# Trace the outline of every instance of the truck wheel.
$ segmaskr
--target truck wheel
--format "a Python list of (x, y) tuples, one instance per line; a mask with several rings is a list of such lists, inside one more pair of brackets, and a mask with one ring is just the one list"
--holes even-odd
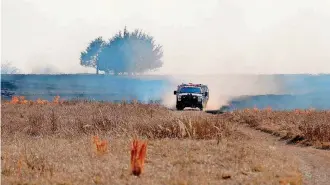
[(200, 111), (203, 111), (203, 106), (201, 106), (199, 107)]
[(176, 107), (178, 111), (179, 109), (180, 111), (184, 109), (184, 107), (182, 106), (178, 106)]

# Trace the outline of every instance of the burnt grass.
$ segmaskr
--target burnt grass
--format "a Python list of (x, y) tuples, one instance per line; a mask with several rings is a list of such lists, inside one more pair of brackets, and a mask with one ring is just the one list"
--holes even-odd
[[(305, 142), (317, 146), (321, 145), (324, 147), (329, 140), (329, 112), (321, 112), (313, 111), (305, 113), (247, 110), (215, 115), (198, 112), (172, 111), (158, 104), (85, 102), (86, 101), (66, 101), (61, 104), (11, 104), (7, 102), (1, 102), (1, 136), (2, 184), (173, 184), (224, 184), (276, 184), (280, 182), (290, 182), (294, 184), (301, 184), (301, 176), (296, 163), (292, 158), (284, 156), (280, 151), (273, 151), (239, 130), (240, 126), (246, 124), (251, 127), (273, 133), (295, 143)], [(148, 145), (145, 171), (140, 178), (132, 177), (129, 173), (129, 153), (131, 141), (134, 136), (148, 141)], [(97, 156), (92, 148), (91, 139), (95, 134), (109, 142), (109, 152), (102, 156)]]

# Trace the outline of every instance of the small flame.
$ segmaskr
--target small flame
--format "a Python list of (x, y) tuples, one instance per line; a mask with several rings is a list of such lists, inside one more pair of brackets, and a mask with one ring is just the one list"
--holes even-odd
[(143, 143), (135, 139), (134, 139), (132, 144), (131, 153), (131, 171), (133, 175), (138, 176), (143, 172), (145, 159), (146, 155), (147, 143), (145, 142)]
[(93, 136), (93, 143), (95, 144), (97, 153), (100, 154), (105, 154), (107, 152), (108, 146), (108, 141), (104, 140), (100, 140), (98, 136)]
[[(49, 101), (45, 100), (43, 100), (39, 98), (35, 101), (30, 100), (26, 100), (24, 96), (13, 96), (10, 102), (10, 104), (29, 104), (29, 103), (31, 104), (35, 102), (35, 103), (44, 105), (50, 103)], [(56, 104), (61, 104), (65, 101), (61, 100), (60, 101), (60, 96), (55, 96), (53, 100), (53, 103)]]
[(29, 101), (24, 99), (26, 98), (23, 96), (13, 96), (10, 102), (10, 104), (25, 104), (29, 103)]
[(60, 96), (55, 96), (53, 100), (53, 103), (58, 104), (60, 103)]
[(10, 103), (15, 104), (19, 103), (19, 98), (17, 96), (13, 96)]
[(36, 100), (37, 104), (42, 104), (43, 105), (49, 103), (47, 100), (43, 100), (39, 98)]

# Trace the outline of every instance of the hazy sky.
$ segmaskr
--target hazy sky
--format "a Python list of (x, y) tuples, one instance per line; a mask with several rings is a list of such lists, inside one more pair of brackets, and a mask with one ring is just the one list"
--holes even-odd
[(164, 49), (164, 65), (160, 72), (173, 74), (240, 73), (330, 73), (330, 0), (207, 0), (203, 1), (199, 0), (138, 0), (13, 0), (2, 0), (2, 53), (1, 60), (11, 62), (23, 72), (28, 73), (47, 71), (47, 67), (52, 72), (70, 73), (81, 72), (94, 72), (95, 70), (79, 66), (79, 59), (80, 53), (92, 39), (101, 36), (107, 39), (126, 25), (129, 30), (139, 28), (154, 36), (157, 43), (162, 44)]

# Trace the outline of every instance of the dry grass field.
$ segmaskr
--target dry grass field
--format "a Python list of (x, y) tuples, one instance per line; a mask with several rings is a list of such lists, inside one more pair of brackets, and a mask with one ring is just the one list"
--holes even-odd
[(308, 110), (282, 111), (261, 110), (247, 109), (248, 110), (237, 111), (232, 114), (229, 119), (235, 122), (245, 123), (254, 128), (273, 134), (282, 138), (283, 139), (288, 141), (288, 143), (309, 146), (313, 146), (320, 149), (330, 149), (330, 111), (316, 111), (312, 109)]
[[(214, 115), (192, 111), (171, 111), (159, 105), (154, 104), (122, 103), (118, 104), (91, 102), (70, 101), (59, 103), (34, 103), (16, 104), (1, 102), (1, 184), (148, 184), (167, 184), (171, 185), (210, 184), (302, 184), (302, 174), (298, 167), (298, 163), (291, 156), (285, 155), (280, 150), (276, 150), (242, 131), (242, 123), (246, 123), (256, 128), (265, 129), (287, 136), (291, 134), (301, 136), (313, 144), (329, 142), (329, 122), (327, 122), (329, 113), (321, 112), (299, 115), (293, 112), (237, 112), (221, 115)], [(137, 177), (131, 174), (130, 162), (131, 148), (133, 137), (147, 142), (147, 148), (143, 174)], [(97, 136), (101, 139), (106, 141), (104, 151), (100, 152), (93, 142), (93, 136)], [(325, 126), (325, 131), (319, 128)]]

